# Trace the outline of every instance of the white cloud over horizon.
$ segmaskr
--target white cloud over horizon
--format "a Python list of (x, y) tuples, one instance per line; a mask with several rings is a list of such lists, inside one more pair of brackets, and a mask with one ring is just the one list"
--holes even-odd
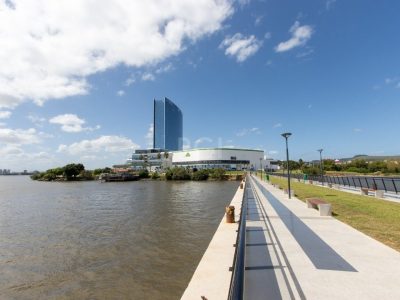
[(65, 132), (72, 133), (78, 133), (84, 131), (92, 131), (98, 129), (100, 129), (100, 124), (93, 128), (91, 127), (83, 127), (83, 126), (86, 122), (85, 120), (78, 117), (77, 115), (73, 114), (62, 114), (64, 115), (59, 115), (54, 117), (49, 120), (49, 123), (54, 124), (61, 125), (61, 130)]
[(92, 153), (97, 153), (102, 152), (109, 153), (128, 152), (140, 147), (131, 140), (122, 136), (113, 136), (107, 135), (105, 136), (101, 136), (95, 139), (89, 140), (84, 140), (67, 145), (63, 144), (59, 145), (57, 152), (62, 153), (66, 153), (72, 155), (88, 155)]
[(290, 39), (284, 42), (279, 43), (275, 48), (276, 53), (277, 52), (284, 52), (300, 46), (304, 46), (308, 41), (311, 37), (314, 32), (313, 28), (309, 25), (306, 25), (300, 26), (300, 24), (297, 20), (292, 26), (289, 31), (292, 35)]
[(246, 135), (254, 133), (255, 134), (261, 134), (261, 130), (257, 127), (254, 127), (249, 129), (245, 128), (242, 129), (236, 133), (236, 136), (241, 137), (246, 136)]
[(153, 148), (154, 136), (153, 138), (154, 130), (154, 126), (152, 122), (149, 126), (148, 130), (145, 136), (146, 144), (148, 148)]
[(23, 129), (0, 128), (0, 144), (3, 143), (7, 146), (12, 145), (36, 144), (40, 143), (40, 134), (42, 133), (38, 133), (35, 128)]
[(0, 72), (0, 108), (14, 108), (24, 102), (32, 101), (39, 105), (49, 100), (87, 94), (90, 90), (88, 76), (122, 65), (137, 68), (157, 64), (185, 50), (186, 41), (194, 42), (221, 29), (225, 20), (233, 13), (233, 3), (228, 0), (179, 1), (169, 0), (126, 1), (120, 0), (100, 0), (95, 2), (58, 0), (60, 1), (43, 0), (39, 2), (31, 1), (15, 1), (15, 5), (10, 5), (10, 1), (0, 2), (0, 28), (2, 28), (2, 46), (0, 50), (0, 58), (2, 65)]
[(249, 57), (253, 55), (260, 49), (262, 45), (262, 41), (258, 40), (253, 34), (247, 37), (239, 33), (234, 34), (236, 35), (226, 37), (222, 42), (218, 48), (225, 49), (225, 55), (230, 56), (236, 58), (237, 62), (242, 62), (249, 58)]
[(207, 137), (203, 137), (196, 139), (194, 143), (194, 148), (197, 148), (202, 144), (212, 143), (214, 141), (211, 138)]

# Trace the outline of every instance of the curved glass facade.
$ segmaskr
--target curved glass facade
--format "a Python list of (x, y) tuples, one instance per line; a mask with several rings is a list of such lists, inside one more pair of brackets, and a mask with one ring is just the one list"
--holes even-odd
[(158, 100), (154, 99), (154, 125), (153, 144), (154, 148), (164, 149), (172, 151), (182, 150), (183, 126), (183, 118), (181, 110), (172, 101), (167, 98), (162, 99), (164, 100)]

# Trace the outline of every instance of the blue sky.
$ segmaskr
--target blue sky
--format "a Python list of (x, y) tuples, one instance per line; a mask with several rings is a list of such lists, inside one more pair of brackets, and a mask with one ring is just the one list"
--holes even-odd
[(147, 148), (151, 139), (152, 99), (167, 96), (183, 110), (186, 147), (205, 147), (228, 146), (264, 149), (267, 155), (279, 159), (284, 159), (284, 141), (280, 133), (291, 131), (290, 150), (292, 158), (310, 160), (319, 158), (316, 149), (323, 148), (325, 157), (336, 158), (352, 156), (357, 154), (386, 155), (400, 154), (399, 123), (400, 99), (400, 42), (398, 33), (400, 2), (363, 0), (320, 0), (308, 1), (267, 0), (139, 1), (99, 1), (95, 8), (86, 1), (79, 1), (73, 5), (68, 1), (44, 1), (40, 4), (7, 0), (0, 3), (0, 168), (23, 169), (44, 169), (72, 162), (82, 162), (89, 168), (123, 163), (135, 147)]

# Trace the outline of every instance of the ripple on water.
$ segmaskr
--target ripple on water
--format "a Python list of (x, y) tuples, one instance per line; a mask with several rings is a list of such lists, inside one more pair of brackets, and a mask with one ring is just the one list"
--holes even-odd
[(0, 181), (0, 299), (116, 299), (177, 299), (181, 296), (219, 223), (224, 213), (224, 208), (231, 200), (238, 186), (238, 182), (159, 182), (101, 183), (97, 182), (59, 183), (33, 182), (28, 177), (16, 176), (1, 176)]

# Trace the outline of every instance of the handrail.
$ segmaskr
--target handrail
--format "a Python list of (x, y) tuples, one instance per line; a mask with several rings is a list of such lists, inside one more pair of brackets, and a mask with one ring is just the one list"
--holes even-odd
[(231, 280), (228, 298), (228, 300), (239, 300), (243, 299), (244, 287), (245, 256), (246, 240), (246, 211), (247, 199), (246, 186), (249, 181), (249, 177), (247, 176), (244, 188), (240, 215), (239, 228), (236, 241), (236, 246), (233, 263)]
[[(386, 192), (393, 192), (397, 194), (400, 192), (400, 177), (379, 177), (375, 176), (349, 175), (336, 176), (332, 175), (308, 175), (307, 178), (309, 180), (324, 182), (357, 188), (370, 188), (374, 189), (383, 190)], [(300, 180), (304, 179), (304, 174), (291, 174), (291, 178)], [(283, 174), (274, 172), (270, 172), (269, 175), (277, 176), (286, 178), (288, 174)]]

